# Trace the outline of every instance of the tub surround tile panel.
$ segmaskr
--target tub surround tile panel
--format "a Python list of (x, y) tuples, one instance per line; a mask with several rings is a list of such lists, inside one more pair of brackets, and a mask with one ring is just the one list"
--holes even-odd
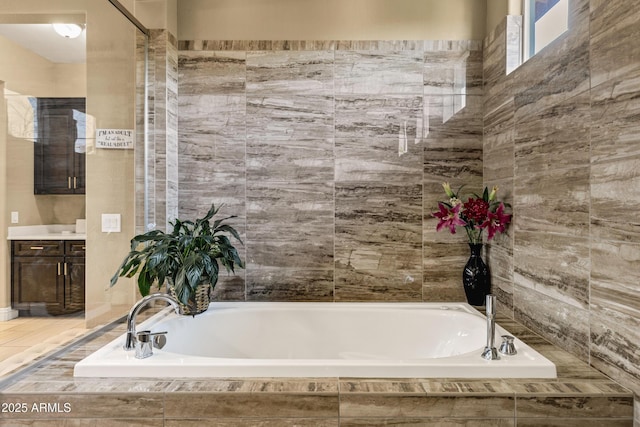
[(261, 93), (248, 90), (246, 110), (246, 124), (247, 140), (313, 140), (331, 138), (333, 134), (334, 117), (333, 113), (334, 103), (332, 95), (316, 95), (312, 93), (307, 94), (303, 92), (295, 93)]
[(621, 419), (617, 420), (615, 419), (593, 418), (573, 418), (551, 419), (545, 419), (542, 424), (540, 418), (527, 419), (529, 418), (518, 418), (518, 427), (538, 427), (542, 425), (549, 427), (599, 427), (603, 426), (612, 427), (629, 427), (633, 426), (633, 422), (627, 419)]
[(247, 272), (247, 300), (254, 301), (323, 301), (330, 302), (334, 300), (334, 269), (320, 270), (283, 268), (262, 268), (254, 270), (252, 269)]
[(453, 46), (449, 49), (435, 50), (427, 50), (424, 54), (424, 95), (482, 95), (482, 48), (477, 44), (473, 46)]
[(246, 419), (242, 418), (192, 418), (190, 419), (181, 418), (177, 419), (167, 419), (163, 426), (168, 427), (267, 427), (340, 427), (339, 419), (297, 418), (278, 418), (262, 419), (258, 421), (254, 418), (250, 418)]
[(433, 141), (445, 141), (449, 138), (477, 138), (481, 140), (483, 135), (482, 102), (482, 97), (474, 95), (434, 95), (424, 94), (424, 114), (425, 120), (421, 137), (425, 139), (428, 145)]
[(422, 207), (420, 203), (422, 188), (419, 184), (405, 186), (383, 185), (366, 182), (360, 183), (347, 183), (336, 183), (335, 246), (336, 264), (342, 268), (390, 270), (420, 268), (422, 261), (421, 237), (422, 233)]
[(201, 418), (267, 418), (269, 414), (276, 415), (280, 418), (327, 418), (335, 416), (339, 405), (337, 394), (325, 394), (315, 395), (309, 392), (293, 397), (284, 393), (220, 393), (210, 394), (203, 392), (198, 393), (170, 393), (165, 396), (164, 407), (164, 414), (167, 419), (181, 419), (190, 417), (196, 414)]
[(463, 414), (465, 418), (495, 417), (515, 418), (515, 396), (495, 397), (484, 396), (480, 397), (472, 396), (457, 397), (447, 396), (378, 396), (369, 394), (361, 395), (348, 393), (341, 395), (340, 408), (340, 416), (345, 418), (356, 417), (376, 418), (423, 417), (450, 419)]
[(334, 189), (332, 183), (299, 183), (262, 181), (262, 183), (247, 183), (247, 235), (251, 237), (247, 242), (247, 265), (252, 268), (273, 267), (322, 269), (332, 267), (334, 253), (333, 220), (334, 204)]
[[(179, 70), (178, 78), (179, 86), (179, 97), (190, 95), (194, 96), (203, 95), (244, 95), (246, 84), (246, 52), (220, 51), (192, 51), (180, 49), (178, 66)], [(184, 115), (180, 111), (180, 118)]]
[(449, 236), (449, 242), (425, 241), (423, 244), (423, 268), (424, 272), (423, 281), (423, 298), (427, 301), (465, 301), (466, 297), (463, 288), (460, 284), (462, 280), (462, 269), (469, 257), (469, 248), (467, 243), (461, 243), (459, 238), (453, 238), (456, 236)]
[(412, 144), (406, 152), (399, 154), (397, 138), (379, 138), (373, 139), (361, 138), (341, 139), (336, 140), (335, 147), (335, 182), (352, 182), (377, 184), (381, 182), (390, 185), (404, 185), (421, 182), (423, 174), (422, 166), (423, 156), (422, 147)]
[(637, 42), (640, 35), (640, 16), (637, 12), (635, 2), (631, 0), (615, 1), (615, 8), (605, 0), (591, 0), (590, 4), (591, 24), (590, 52), (592, 75), (592, 87), (596, 87), (603, 83), (618, 79), (622, 75), (638, 70), (640, 66), (640, 47)]
[(520, 286), (535, 290), (564, 303), (576, 306), (581, 309), (589, 309), (589, 282), (590, 260), (589, 242), (587, 239), (548, 233), (526, 232), (518, 232), (517, 237), (517, 246), (513, 254), (514, 274), (514, 280)]
[[(182, 215), (203, 210), (203, 199), (226, 203), (227, 212), (238, 214), (247, 256), (246, 287), (234, 278), (219, 292), (237, 299), (244, 293), (247, 299), (417, 301), (423, 300), (423, 245), (441, 238), (423, 230), (436, 224), (425, 220), (423, 209), (442, 196), (441, 182), (452, 177), (467, 181), (471, 175), (480, 188), (482, 171), (482, 43), (475, 41), (183, 41), (179, 42), (179, 84), (181, 156), (180, 169), (180, 206)], [(448, 291), (428, 293), (430, 297), (461, 295), (457, 278)], [(440, 158), (452, 170), (428, 168), (425, 156), (436, 166)], [(452, 264), (437, 272), (451, 278), (450, 268), (459, 273), (461, 266)], [(437, 186), (424, 187), (426, 171)]]
[(402, 138), (413, 143), (416, 139), (423, 120), (422, 95), (393, 94), (381, 95), (353, 94), (355, 95), (335, 95), (335, 138)]
[(335, 96), (354, 95), (377, 95), (398, 94), (414, 95), (422, 92), (423, 78), (423, 52), (414, 50), (398, 51), (378, 51), (336, 50), (334, 66), (335, 72)]
[(589, 0), (574, 0), (570, 6), (569, 17), (571, 30), (563, 34), (536, 55), (529, 59), (525, 65), (516, 69), (513, 74), (517, 86), (515, 95), (516, 109), (521, 110), (521, 114), (527, 114), (559, 103), (589, 90), (590, 85), (589, 40)]
[(246, 71), (247, 91), (256, 95), (270, 96), (276, 94), (293, 94), (330, 95), (334, 94), (334, 51), (328, 50), (326, 51), (291, 51), (287, 52), (265, 51), (254, 52), (250, 51), (246, 53), (247, 63)]
[[(483, 152), (483, 176), (485, 182), (497, 183), (510, 182), (509, 188), (512, 192), (513, 184), (512, 180), (514, 175), (515, 161), (515, 155), (514, 136), (515, 132), (514, 111), (514, 105), (513, 98), (489, 113), (485, 114), (484, 118), (485, 122)], [(505, 195), (504, 191), (501, 186), (500, 194)]]
[(640, 109), (640, 101), (638, 97), (638, 88), (640, 84), (640, 69), (601, 85), (591, 91), (592, 114), (591, 139), (592, 152), (591, 175), (591, 218), (592, 234), (599, 239), (632, 242), (637, 243), (640, 238), (640, 225), (637, 220), (638, 208), (640, 201), (640, 179), (636, 171), (640, 165), (640, 124), (637, 119)]
[(252, 140), (247, 142), (246, 149), (246, 163), (247, 181), (258, 183), (265, 181), (320, 183), (333, 182), (336, 165), (334, 158), (334, 143), (333, 139), (317, 140), (306, 141), (286, 140)]
[[(514, 287), (514, 295), (513, 300), (515, 319), (534, 330), (539, 331), (554, 344), (561, 346), (584, 360), (587, 360), (589, 351), (589, 310), (580, 309), (573, 305), (565, 303), (538, 291), (531, 290), (516, 283)], [(516, 240), (516, 249), (518, 244)]]
[(589, 418), (593, 417), (614, 418), (623, 418), (628, 419), (633, 416), (633, 403), (628, 398), (606, 397), (585, 397), (578, 399), (574, 399), (570, 397), (529, 397), (518, 399), (518, 414), (524, 418), (552, 418), (559, 417), (559, 413), (569, 418)]
[(514, 137), (515, 145), (515, 172), (516, 176), (544, 175), (550, 170), (576, 167), (588, 164), (590, 152), (590, 97), (588, 93), (583, 93), (565, 102), (528, 114), (517, 111), (515, 115), (516, 124)]
[(638, 379), (638, 356), (635, 350), (635, 344), (638, 340), (637, 319), (626, 318), (619, 314), (612, 314), (612, 310), (598, 307), (591, 316), (591, 362), (593, 366), (601, 370), (615, 380), (628, 385), (632, 388), (636, 388), (640, 383)]
[(509, 48), (507, 44), (516, 33), (519, 36), (521, 28), (521, 16), (516, 16), (508, 15), (501, 23), (494, 28), (484, 40), (483, 49), (484, 97), (484, 110), (485, 116), (506, 103), (512, 101), (515, 96), (515, 88), (518, 84), (517, 80), (512, 78), (507, 78), (507, 52)]
[[(637, 266), (640, 255), (640, 245), (623, 242), (603, 242), (592, 245), (591, 316), (590, 320), (591, 338), (591, 356), (593, 365), (614, 378), (626, 384), (633, 384), (633, 388), (640, 388), (640, 363), (637, 344), (640, 340), (640, 298), (638, 298), (638, 282), (640, 271)], [(611, 272), (623, 272), (612, 276)]]
[(446, 197), (441, 184), (445, 181), (449, 182), (452, 188), (456, 190), (464, 185), (463, 193), (481, 192), (482, 188), (482, 138), (470, 137), (472, 138), (450, 138), (446, 140), (430, 141), (424, 148), (424, 193), (425, 213), (430, 213), (437, 210), (437, 202)]
[(516, 176), (514, 187), (514, 221), (516, 236), (518, 232), (525, 231), (552, 233), (557, 233), (578, 238), (587, 238), (589, 231), (589, 185), (590, 169), (588, 165), (583, 165), (571, 169), (557, 170), (548, 170), (545, 174)]
[[(200, 149), (205, 149), (221, 151), (221, 144), (231, 144), (244, 146), (246, 127), (246, 95), (181, 95), (179, 107), (180, 111), (179, 127), (182, 144), (183, 139), (186, 143), (197, 144)], [(212, 146), (207, 147), (206, 142)]]
[(422, 270), (395, 270), (387, 271), (376, 269), (369, 270), (365, 269), (343, 268), (335, 268), (335, 301), (349, 301), (412, 302), (422, 302)]
[(449, 427), (453, 426), (460, 427), (514, 427), (516, 422), (512, 419), (500, 419), (492, 418), (470, 419), (430, 418), (410, 418), (404, 419), (400, 422), (390, 418), (341, 418), (341, 427), (356, 427), (363, 426), (370, 427), (387, 426), (392, 425), (396, 426), (419, 427), (427, 426), (432, 427)]

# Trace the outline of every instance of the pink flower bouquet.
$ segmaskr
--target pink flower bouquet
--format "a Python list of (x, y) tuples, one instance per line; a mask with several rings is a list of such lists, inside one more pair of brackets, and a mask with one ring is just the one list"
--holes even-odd
[(435, 230), (439, 231), (447, 227), (452, 234), (456, 234), (456, 227), (461, 226), (465, 228), (471, 244), (482, 244), (482, 233), (485, 228), (488, 232), (487, 239), (492, 240), (496, 233), (501, 233), (505, 231), (506, 225), (510, 223), (512, 215), (504, 212), (508, 205), (496, 200), (498, 187), (494, 186), (490, 193), (486, 186), (482, 196), (474, 195), (464, 202), (458, 196), (461, 189), (456, 192), (452, 191), (449, 182), (444, 182), (443, 186), (445, 193), (449, 197), (449, 201), (438, 202), (439, 211), (433, 212), (433, 216), (440, 219)]

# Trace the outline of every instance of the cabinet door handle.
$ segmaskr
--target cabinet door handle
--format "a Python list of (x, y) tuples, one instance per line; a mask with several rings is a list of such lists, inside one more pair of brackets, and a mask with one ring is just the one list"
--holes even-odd
[(57, 273), (59, 277), (61, 274), (61, 263), (58, 262), (57, 265)]
[(64, 266), (64, 276), (67, 276), (67, 264), (65, 261)]
[(31, 246), (30, 249), (33, 250), (42, 250), (45, 248), (42, 246)]
[(73, 188), (71, 186), (71, 177), (68, 177), (68, 187), (69, 189)]
[(76, 189), (77, 189), (77, 177), (74, 176), (73, 179), (73, 188)]

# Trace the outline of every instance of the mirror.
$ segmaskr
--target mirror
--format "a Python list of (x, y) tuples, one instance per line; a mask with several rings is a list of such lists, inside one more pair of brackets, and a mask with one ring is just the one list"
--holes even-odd
[[(53, 0), (48, 3), (48, 9), (56, 14), (39, 14), (41, 8), (37, 3), (26, 0), (20, 4), (0, 5), (0, 54), (13, 60), (0, 63), (0, 93), (4, 97), (0, 113), (0, 203), (4, 210), (0, 223), (5, 237), (9, 227), (49, 224), (74, 224), (77, 219), (86, 219), (86, 256), (81, 270), (76, 270), (76, 279), (81, 276), (85, 282), (81, 299), (86, 303), (84, 313), (80, 315), (84, 326), (91, 328), (118, 318), (129, 309), (135, 298), (134, 287), (126, 282), (112, 288), (108, 287), (109, 279), (127, 250), (130, 236), (135, 234), (136, 215), (142, 217), (143, 193), (139, 182), (144, 181), (142, 174), (136, 176), (136, 169), (143, 170), (143, 164), (135, 161), (144, 157), (144, 123), (146, 36), (107, 0), (86, 3), (87, 13), (78, 14), (66, 1)], [(85, 99), (86, 107), (69, 107), (66, 116), (75, 133), (71, 153), (84, 156), (86, 163), (86, 194), (34, 194), (34, 148), (39, 138), (39, 99)], [(11, 245), (6, 241), (0, 248), (0, 275), (2, 279), (0, 293), (0, 320), (9, 320), (13, 315), (12, 304)], [(137, 131), (134, 149), (121, 150), (96, 148), (95, 139), (96, 129), (129, 129)], [(79, 38), (72, 39), (55, 34), (51, 24), (55, 20), (79, 24), (84, 28)], [(122, 220), (120, 233), (102, 232), (100, 220), (102, 214), (119, 214)], [(49, 312), (42, 325), (52, 326), (64, 316), (51, 316)], [(65, 274), (68, 264), (63, 262), (59, 270)], [(69, 180), (72, 187), (74, 174)]]

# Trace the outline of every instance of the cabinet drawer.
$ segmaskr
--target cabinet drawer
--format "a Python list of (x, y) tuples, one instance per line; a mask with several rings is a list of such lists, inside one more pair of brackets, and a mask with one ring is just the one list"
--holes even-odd
[(65, 253), (68, 257), (70, 255), (79, 256), (84, 256), (85, 252), (85, 240), (78, 240), (76, 241), (65, 241)]
[(59, 256), (64, 254), (64, 241), (44, 241), (40, 240), (28, 241), (13, 241), (13, 256)]

